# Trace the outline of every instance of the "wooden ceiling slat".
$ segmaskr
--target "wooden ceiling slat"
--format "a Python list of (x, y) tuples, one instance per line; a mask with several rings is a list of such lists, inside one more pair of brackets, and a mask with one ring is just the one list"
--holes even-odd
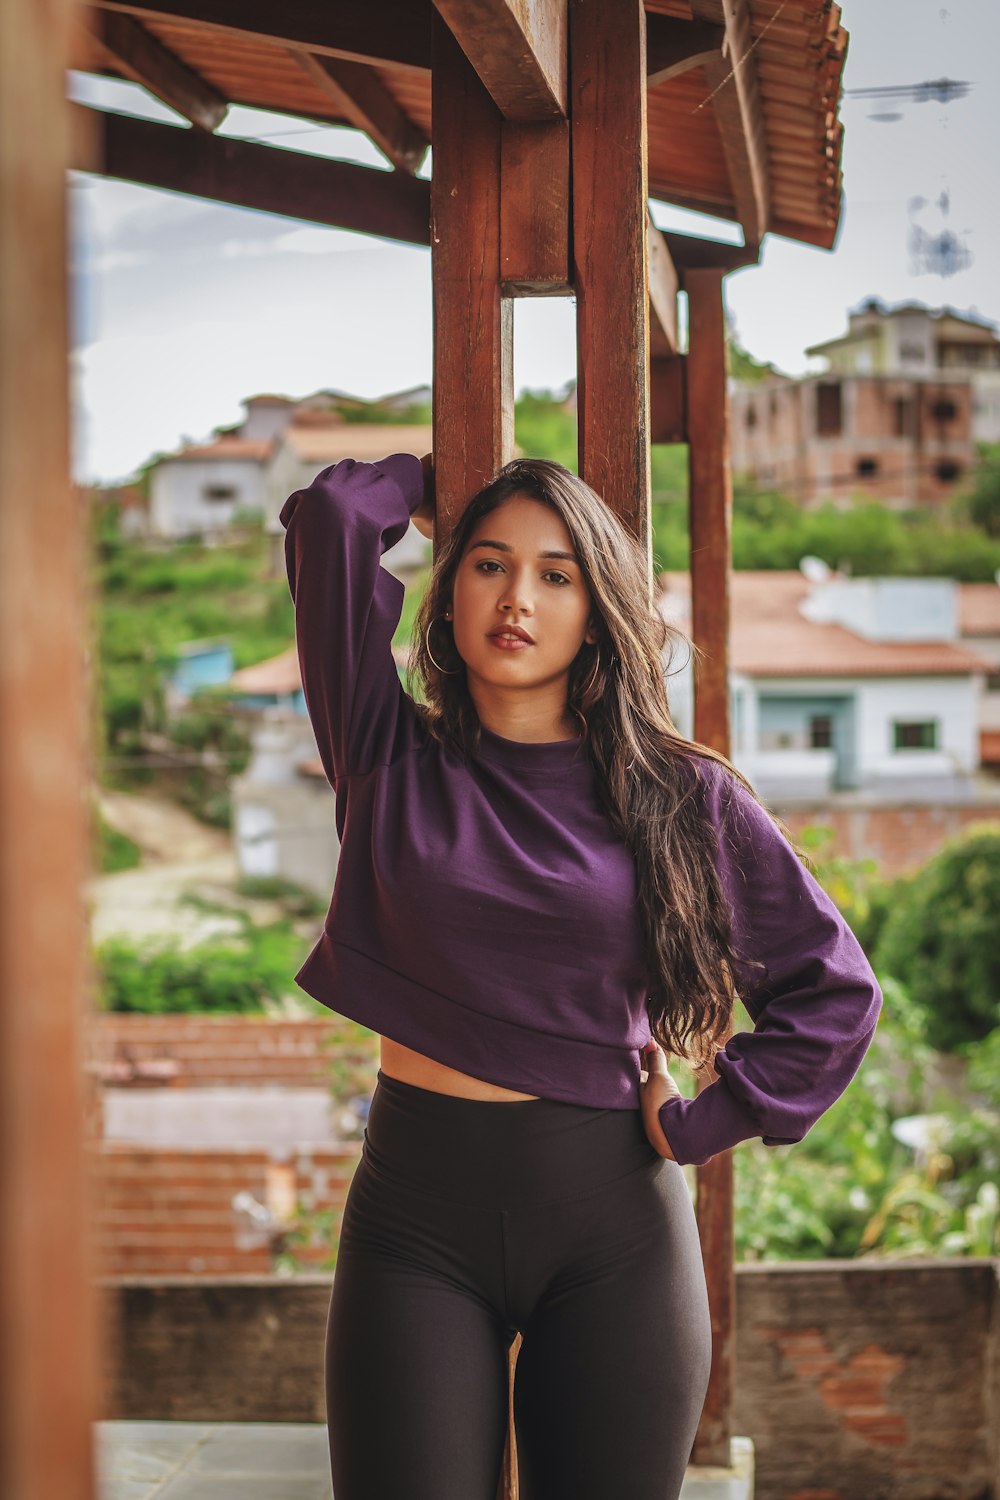
[(758, 244), (768, 226), (769, 210), (768, 168), (755, 59), (752, 54), (747, 0), (691, 0), (692, 16), (698, 20), (724, 24), (727, 44), (726, 56), (705, 64), (704, 72), (712, 90), (712, 102), (729, 171), (732, 196), (736, 204), (738, 216), (747, 240)]

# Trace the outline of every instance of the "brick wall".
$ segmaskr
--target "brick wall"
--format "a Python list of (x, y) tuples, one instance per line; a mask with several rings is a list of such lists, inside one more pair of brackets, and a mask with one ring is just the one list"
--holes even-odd
[(835, 831), (831, 853), (857, 859), (871, 857), (877, 861), (882, 874), (890, 878), (925, 862), (949, 839), (975, 823), (988, 822), (1000, 825), (1000, 804), (914, 804), (894, 806), (868, 806), (848, 804), (784, 805), (775, 797), (769, 803), (795, 836), (807, 825), (828, 825)]
[[(224, 1086), (283, 1085), (291, 1087), (316, 1087), (329, 1083), (333, 1058), (359, 1052), (377, 1061), (378, 1038), (362, 1035), (358, 1028), (331, 1013), (329, 1018), (289, 1020), (250, 1016), (104, 1014), (94, 1016), (89, 1031), (89, 1052), (94, 1069), (103, 1070), (108, 1084), (149, 1084), (152, 1078), (143, 1076), (141, 1064), (173, 1062), (177, 1070), (168, 1081), (178, 1086)], [(124, 1065), (133, 1063), (131, 1079)], [(118, 1064), (114, 1072), (107, 1073), (110, 1064)]]
[[(996, 1382), (998, 1367), (998, 1263), (984, 1259), (916, 1262), (818, 1262), (736, 1267), (735, 1432), (755, 1442), (755, 1500), (1000, 1500)], [(106, 1415), (119, 1418), (200, 1421), (323, 1421), (323, 1349), (331, 1283), (329, 1276), (223, 1282), (132, 1280), (105, 1283), (106, 1308), (119, 1363), (107, 1372)]]
[[(332, 1211), (335, 1227), (360, 1154), (360, 1142), (292, 1154), (285, 1160), (259, 1149), (150, 1149), (114, 1142), (94, 1147), (94, 1238), (103, 1275), (114, 1276), (135, 1274), (180, 1277), (208, 1277), (241, 1274), (265, 1275), (273, 1270), (275, 1253), (269, 1243), (240, 1247), (232, 1203), (236, 1194), (248, 1191), (259, 1204), (270, 1204), (280, 1214), (281, 1203), (289, 1199), (311, 1209)], [(295, 1255), (305, 1266), (320, 1266), (330, 1256), (330, 1244), (321, 1242), (295, 1247)]]

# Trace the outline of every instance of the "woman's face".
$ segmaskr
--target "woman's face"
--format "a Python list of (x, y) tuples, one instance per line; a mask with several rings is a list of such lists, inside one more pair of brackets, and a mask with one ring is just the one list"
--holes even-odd
[(454, 576), (452, 608), (455, 644), (470, 677), (490, 687), (537, 689), (564, 679), (583, 642), (597, 639), (590, 627), (591, 601), (567, 526), (552, 508), (530, 497), (516, 494), (481, 520), (473, 531)]

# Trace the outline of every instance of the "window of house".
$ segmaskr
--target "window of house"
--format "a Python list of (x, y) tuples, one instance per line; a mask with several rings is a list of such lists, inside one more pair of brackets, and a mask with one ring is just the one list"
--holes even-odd
[(810, 747), (814, 749), (828, 749), (833, 747), (833, 720), (831, 715), (812, 715), (809, 722), (809, 739)]
[(757, 423), (757, 413), (754, 404), (749, 404), (746, 410), (746, 415), (745, 419), (747, 428), (752, 429), (756, 427)]
[(838, 382), (826, 382), (817, 384), (817, 435), (822, 436), (833, 436), (840, 435), (842, 431), (842, 385)]
[(935, 401), (931, 407), (931, 414), (935, 421), (944, 423), (954, 421), (957, 415), (957, 410), (954, 400), (943, 398)]
[(923, 363), (925, 353), (923, 345), (919, 343), (903, 341), (900, 345), (899, 352), (901, 361), (911, 363)]
[(855, 468), (857, 477), (862, 478), (871, 478), (877, 476), (879, 471), (879, 464), (877, 459), (870, 457), (862, 457), (857, 460)]
[(203, 499), (209, 502), (220, 502), (235, 501), (237, 497), (237, 489), (233, 486), (210, 484), (203, 487), (202, 493)]
[(937, 721), (893, 721), (893, 749), (898, 750), (933, 750), (937, 748), (938, 737), (937, 732), (938, 728)]
[(942, 483), (954, 483), (961, 477), (961, 466), (953, 460), (947, 459), (941, 459), (935, 466), (935, 478)]
[(908, 398), (897, 398), (894, 403), (894, 434), (899, 437), (905, 437), (910, 435), (912, 426), (911, 418), (912, 404)]

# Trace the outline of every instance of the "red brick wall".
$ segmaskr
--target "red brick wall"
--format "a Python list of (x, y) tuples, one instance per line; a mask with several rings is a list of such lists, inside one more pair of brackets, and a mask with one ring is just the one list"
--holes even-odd
[[(178, 1067), (174, 1081), (177, 1086), (270, 1085), (316, 1087), (329, 1083), (333, 1058), (345, 1049), (370, 1051), (374, 1060), (378, 1054), (377, 1038), (360, 1037), (357, 1029), (331, 1013), (329, 1019), (284, 1020), (241, 1016), (103, 1014), (94, 1016), (88, 1044), (94, 1069), (112, 1062), (174, 1061)], [(148, 1083), (139, 1069), (131, 1081), (136, 1084)]]
[[(268, 1243), (240, 1249), (231, 1201), (240, 1191), (249, 1191), (260, 1204), (269, 1202), (269, 1180), (289, 1171), (294, 1199), (310, 1209), (333, 1210), (333, 1236), (359, 1156), (360, 1142), (294, 1154), (284, 1163), (259, 1149), (151, 1149), (116, 1142), (101, 1144), (93, 1163), (96, 1199), (94, 1233), (102, 1275), (154, 1275), (206, 1277), (237, 1274), (267, 1274), (274, 1269), (275, 1255)], [(295, 1248), (296, 1257), (306, 1265), (319, 1267), (330, 1257), (331, 1245), (322, 1242)]]
[(918, 804), (872, 808), (846, 805), (783, 806), (775, 798), (770, 804), (795, 836), (809, 825), (830, 826), (835, 831), (831, 854), (852, 858), (874, 858), (878, 863), (881, 873), (890, 878), (925, 862), (949, 839), (973, 824), (984, 822), (1000, 824), (1000, 806)]

